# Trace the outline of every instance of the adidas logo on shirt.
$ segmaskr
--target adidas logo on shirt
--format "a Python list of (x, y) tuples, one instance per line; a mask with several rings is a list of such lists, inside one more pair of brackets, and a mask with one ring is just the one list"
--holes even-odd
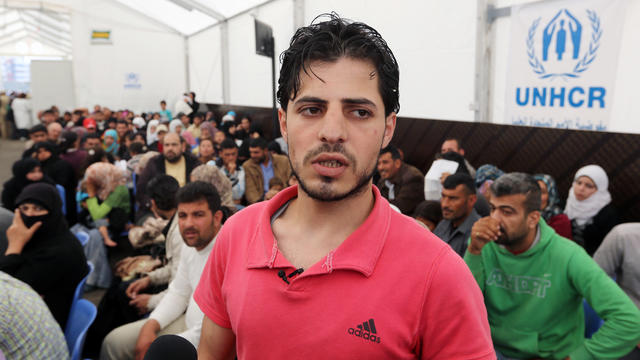
[(377, 334), (376, 325), (375, 327), (374, 319), (370, 319), (356, 326), (356, 329), (352, 328), (348, 328), (348, 334), (356, 336), (375, 343), (381, 343), (381, 338)]

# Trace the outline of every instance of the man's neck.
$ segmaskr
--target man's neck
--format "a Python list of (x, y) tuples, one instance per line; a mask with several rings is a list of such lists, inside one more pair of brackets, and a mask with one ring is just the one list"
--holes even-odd
[(291, 222), (297, 224), (302, 233), (309, 232), (331, 234), (336, 236), (325, 236), (326, 242), (333, 242), (333, 248), (338, 246), (365, 221), (371, 212), (375, 204), (375, 199), (372, 190), (371, 185), (367, 185), (362, 192), (339, 201), (327, 202), (314, 199), (299, 188), (298, 197), (293, 200), (287, 210), (287, 215), (292, 217)]
[(457, 228), (467, 219), (470, 214), (471, 213), (468, 213), (464, 215), (464, 216), (457, 219), (452, 220), (451, 223), (453, 227), (453, 228)]
[(213, 241), (217, 235), (221, 227), (222, 226), (217, 226), (215, 229), (213, 237), (205, 244), (199, 247), (195, 247), (196, 251), (200, 252), (201, 251), (207, 247)]
[(265, 159), (261, 164), (266, 167), (268, 166), (271, 160), (271, 158), (268, 154), (265, 158)]

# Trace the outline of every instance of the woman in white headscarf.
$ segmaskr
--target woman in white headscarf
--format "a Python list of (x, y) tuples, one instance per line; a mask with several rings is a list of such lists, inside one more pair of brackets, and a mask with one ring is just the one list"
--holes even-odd
[(590, 255), (594, 253), (608, 232), (619, 223), (618, 213), (611, 203), (611, 196), (608, 190), (609, 179), (603, 168), (597, 165), (588, 165), (578, 170), (575, 174), (573, 184), (570, 190), (566, 205), (565, 212), (571, 221), (572, 226), (573, 240), (585, 248)]
[(150, 120), (147, 125), (147, 145), (149, 145), (153, 143), (157, 140), (157, 136), (156, 129), (159, 124), (159, 121), (154, 119), (155, 120)]
[(169, 124), (169, 132), (172, 133), (176, 133), (179, 135), (181, 135), (183, 130), (187, 130), (183, 128), (183, 123), (178, 119), (173, 119)]

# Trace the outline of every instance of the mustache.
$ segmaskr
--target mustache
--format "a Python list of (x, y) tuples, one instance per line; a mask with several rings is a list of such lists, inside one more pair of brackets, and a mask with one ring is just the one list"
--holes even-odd
[(311, 159), (323, 153), (337, 153), (342, 155), (349, 160), (349, 163), (353, 165), (357, 162), (354, 156), (346, 151), (343, 144), (341, 143), (330, 144), (326, 143), (322, 143), (322, 144), (315, 148), (311, 150), (305, 155), (303, 159), (303, 163), (311, 162)]
[(199, 232), (197, 228), (193, 227), (189, 227), (191, 228), (184, 229), (182, 232), (182, 233), (186, 233), (190, 231), (197, 232)]

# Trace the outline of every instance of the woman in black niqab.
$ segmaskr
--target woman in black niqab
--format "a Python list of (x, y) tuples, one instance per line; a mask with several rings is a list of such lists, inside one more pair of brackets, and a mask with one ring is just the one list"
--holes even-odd
[[(16, 200), (16, 205), (20, 209), (21, 204), (33, 204), (47, 210), (47, 214), (36, 216), (28, 216), (20, 210), (15, 211), (14, 222), (7, 232), (9, 247), (5, 253), (0, 255), (0, 270), (30, 285), (35, 291), (41, 295), (55, 318), (64, 330), (75, 290), (80, 281), (88, 272), (88, 268), (82, 247), (79, 242), (69, 230), (61, 209), (62, 203), (57, 190), (54, 186), (44, 183), (36, 183), (25, 187)], [(18, 236), (12, 236), (12, 228), (21, 229), (20, 234), (28, 233), (28, 229), (38, 222), (42, 222), (40, 226), (26, 242), (20, 251), (16, 251), (12, 245), (20, 241)], [(15, 221), (18, 215), (22, 221)]]
[[(2, 206), (7, 209), (13, 211), (16, 206), (15, 202), (16, 198), (26, 186), (33, 183), (42, 182), (48, 183), (53, 185), (54, 181), (47, 175), (42, 172), (41, 165), (39, 161), (33, 158), (25, 158), (17, 161), (13, 164), (12, 169), (13, 177), (4, 183), (2, 193)], [(29, 174), (37, 170), (37, 168), (40, 169), (41, 178), (37, 180), (31, 180)]]

